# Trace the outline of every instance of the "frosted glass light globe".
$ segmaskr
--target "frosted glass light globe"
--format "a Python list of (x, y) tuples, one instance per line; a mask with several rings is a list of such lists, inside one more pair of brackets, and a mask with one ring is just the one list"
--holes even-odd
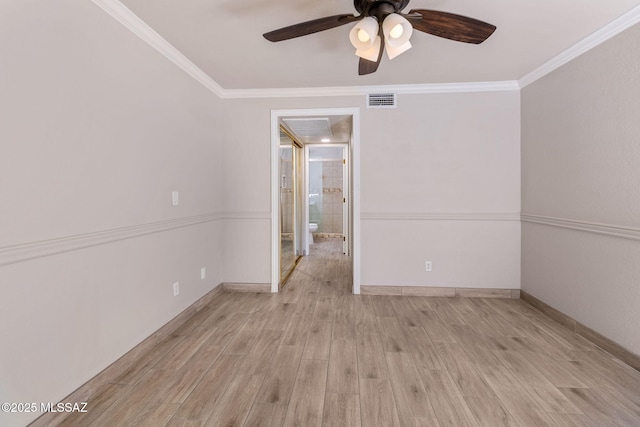
[(394, 26), (389, 33), (390, 37), (396, 39), (402, 36), (403, 32), (403, 28), (402, 24), (398, 24)]
[(369, 41), (370, 39), (370, 37), (368, 33), (362, 29), (361, 28), (358, 32), (358, 38), (361, 42), (365, 43)]

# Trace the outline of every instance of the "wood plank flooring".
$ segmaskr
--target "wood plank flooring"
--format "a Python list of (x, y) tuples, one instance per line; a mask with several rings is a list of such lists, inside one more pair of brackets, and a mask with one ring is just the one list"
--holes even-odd
[(413, 296), (351, 296), (350, 259), (340, 254), (339, 241), (318, 239), (311, 255), (302, 260), (280, 294), (222, 293), (111, 384), (104, 387), (89, 403), (87, 414), (73, 414), (55, 424), (65, 426), (345, 426), (640, 426), (640, 373), (554, 322), (521, 300), (452, 298)]

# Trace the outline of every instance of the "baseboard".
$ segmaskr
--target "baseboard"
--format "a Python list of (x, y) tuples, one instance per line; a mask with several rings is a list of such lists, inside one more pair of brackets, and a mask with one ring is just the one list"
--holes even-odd
[(265, 283), (223, 283), (222, 286), (225, 292), (244, 292), (267, 293), (271, 293), (271, 284)]
[(361, 285), (360, 290), (362, 295), (404, 296), (448, 297), (475, 298), (495, 298), (518, 299), (520, 296), (520, 289), (476, 288), (434, 287), (410, 286), (389, 286)]
[[(223, 291), (223, 287), (220, 283), (212, 290), (202, 297), (117, 360), (66, 397), (59, 401), (64, 402), (86, 402), (90, 399), (107, 384), (114, 382), (119, 376), (125, 372), (142, 356), (168, 336), (201, 309), (212, 301), (215, 296)], [(64, 420), (68, 414), (64, 412), (50, 412), (44, 414), (28, 425), (32, 427), (55, 426)]]
[(525, 291), (521, 291), (521, 299), (528, 303), (559, 323), (563, 325), (575, 333), (595, 344), (610, 354), (637, 370), (640, 371), (640, 356), (628, 350), (622, 346), (601, 334), (582, 324), (574, 319), (540, 300)]

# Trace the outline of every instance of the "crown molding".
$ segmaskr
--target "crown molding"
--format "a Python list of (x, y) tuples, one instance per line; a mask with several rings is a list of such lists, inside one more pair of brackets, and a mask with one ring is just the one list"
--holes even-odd
[(238, 89), (225, 89), (198, 67), (118, 0), (91, 0), (99, 7), (205, 87), (219, 97), (225, 99), (315, 97), (340, 96), (356, 96), (379, 92), (393, 92), (399, 94), (471, 93), (476, 92), (518, 91), (567, 63), (573, 59), (627, 29), (640, 21), (640, 5), (636, 7), (523, 77), (519, 80), (488, 82), (439, 83), (429, 84), (361, 86), (292, 88)]
[(520, 88), (517, 81), (511, 81), (446, 83), (424, 84), (357, 86), (331, 87), (289, 88), (249, 89), (232, 89), (224, 90), (223, 98), (274, 98), (307, 97), (346, 96), (358, 96), (373, 93), (383, 93), (392, 92), (398, 94), (419, 94), (452, 93), (487, 92), (504, 91), (518, 91)]
[(527, 74), (517, 81), (521, 89), (529, 85), (571, 61), (577, 57), (619, 34), (634, 25), (640, 22), (640, 6), (637, 6), (626, 13), (561, 53), (545, 63), (541, 66)]
[(451, 93), (501, 91), (519, 91), (518, 81), (477, 82), (404, 85), (325, 87), (297, 88), (236, 89), (225, 89), (193, 63), (178, 50), (118, 0), (91, 0), (99, 7), (193, 78), (219, 97), (225, 99), (260, 98), (315, 97), (365, 95), (369, 93), (384, 92), (392, 92), (406, 94)]
[(119, 22), (129, 30), (164, 56), (197, 81), (219, 97), (223, 97), (224, 89), (193, 63), (177, 49), (161, 36), (118, 0), (93, 0), (91, 1)]
[(220, 213), (212, 213), (196, 216), (174, 219), (107, 230), (57, 238), (53, 239), (10, 246), (0, 248), (0, 266), (6, 265), (76, 250), (147, 235), (166, 231), (220, 220)]
[(523, 223), (531, 223), (580, 231), (634, 240), (640, 240), (640, 228), (631, 227), (611, 224), (607, 224), (576, 220), (524, 213), (520, 216)]
[(377, 213), (361, 213), (361, 220), (381, 220), (404, 221), (410, 220), (431, 221), (520, 221), (520, 212), (427, 212), (400, 212), (388, 213), (381, 212)]

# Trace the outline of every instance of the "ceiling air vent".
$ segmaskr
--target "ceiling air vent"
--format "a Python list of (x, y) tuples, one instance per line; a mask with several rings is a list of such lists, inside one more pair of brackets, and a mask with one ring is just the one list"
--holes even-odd
[(327, 116), (322, 118), (284, 118), (283, 121), (288, 128), (298, 137), (320, 137), (331, 136), (332, 134), (329, 118)]
[(367, 108), (396, 108), (396, 93), (380, 93), (376, 94), (367, 94)]

